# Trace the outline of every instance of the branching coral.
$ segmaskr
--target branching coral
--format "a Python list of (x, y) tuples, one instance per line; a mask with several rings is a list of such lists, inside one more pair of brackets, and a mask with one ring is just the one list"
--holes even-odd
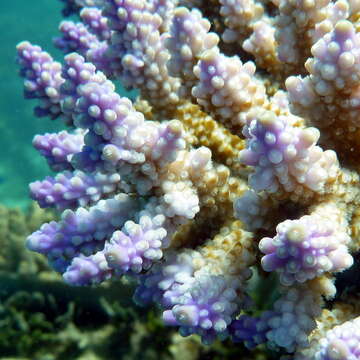
[[(33, 203), (27, 212), (1, 206), (0, 236), (0, 280), (2, 285), (0, 293), (1, 334), (0, 351), (2, 359), (35, 359), (45, 358), (51, 360), (66, 358), (77, 360), (91, 359), (96, 360), (114, 360), (120, 358), (129, 360), (141, 357), (148, 359), (162, 358), (168, 360), (196, 360), (208, 355), (217, 360), (225, 356), (245, 355), (247, 359), (253, 358), (253, 353), (237, 345), (231, 347), (229, 342), (224, 344), (219, 342), (210, 347), (203, 345), (196, 337), (181, 338), (175, 330), (166, 328), (153, 309), (145, 312), (130, 300), (134, 285), (122, 280), (104, 283), (97, 287), (70, 287), (63, 282), (62, 278), (47, 265), (44, 257), (37, 253), (28, 251), (23, 245), (28, 233), (39, 227), (41, 223), (55, 218), (52, 211), (41, 209)], [(259, 348), (257, 360), (265, 360)]]
[[(31, 195), (43, 207), (54, 207), (63, 212), (60, 221), (47, 223), (27, 238), (27, 247), (47, 256), (53, 268), (62, 273), (66, 282), (75, 285), (92, 284), (127, 274), (139, 282), (134, 298), (143, 305), (153, 301), (161, 307), (165, 324), (179, 327), (182, 335), (199, 334), (205, 343), (228, 337), (252, 347), (265, 343), (300, 359), (309, 346), (326, 302), (335, 296), (334, 274), (351, 267), (360, 244), (357, 240), (360, 196), (358, 168), (359, 65), (360, 60), (359, 29), (360, 8), (355, 1), (248, 0), (214, 1), (213, 12), (195, 1), (145, 0), (104, 0), (89, 4), (79, 1), (67, 1), (68, 7), (79, 12), (82, 23), (64, 22), (60, 25), (61, 36), (54, 43), (67, 54), (63, 66), (44, 51), (26, 41), (18, 45), (18, 61), (28, 97), (40, 99), (35, 114), (64, 120), (70, 131), (36, 137), (33, 144), (59, 174), (31, 184)], [(315, 359), (329, 359), (336, 353), (342, 359), (358, 355), (347, 330), (359, 327), (357, 319), (328, 331), (323, 337)], [(249, 282), (255, 269), (264, 278), (269, 271), (278, 274), (278, 300), (263, 313), (257, 313), (249, 293)], [(139, 98), (136, 103), (118, 95), (110, 79), (119, 79), (126, 89), (139, 89)]]

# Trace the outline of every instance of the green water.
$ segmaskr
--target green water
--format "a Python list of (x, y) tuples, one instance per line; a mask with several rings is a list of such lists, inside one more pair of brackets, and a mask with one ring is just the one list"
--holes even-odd
[(33, 114), (33, 110), (36, 100), (23, 100), (23, 81), (17, 74), (18, 68), (15, 62), (16, 44), (24, 39), (41, 46), (59, 59), (61, 55), (54, 48), (51, 41), (52, 37), (58, 34), (57, 28), (61, 18), (61, 2), (54, 0), (20, 0), (6, 1), (2, 0), (0, 4), (0, 21), (1, 45), (0, 68), (0, 184), (0, 203), (13, 207), (19, 206), (23, 207), (28, 204), (28, 183), (37, 179), (42, 179), (49, 171), (44, 160), (32, 147), (31, 143), (34, 134), (57, 131), (63, 127), (59, 121), (52, 121), (46, 118), (36, 118)]

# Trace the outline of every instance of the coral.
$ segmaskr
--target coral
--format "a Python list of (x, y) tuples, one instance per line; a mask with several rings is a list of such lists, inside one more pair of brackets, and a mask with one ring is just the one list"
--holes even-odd
[[(357, 331), (359, 324), (354, 311), (342, 321), (333, 321), (331, 302), (346, 291), (336, 279), (346, 278), (342, 273), (357, 263), (360, 194), (358, 153), (359, 79), (360, 48), (359, 27), (360, 10), (356, 1), (250, 0), (214, 0), (206, 3), (188, 0), (93, 0), (89, 1), (66, 1), (65, 13), (77, 13), (81, 22), (65, 21), (60, 24), (61, 36), (55, 39), (55, 45), (66, 54), (62, 65), (39, 47), (26, 42), (19, 43), (17, 59), (24, 82), (26, 97), (39, 100), (34, 114), (61, 120), (70, 128), (66, 131), (36, 136), (33, 144), (58, 174), (30, 184), (31, 197), (43, 208), (54, 208), (61, 213), (59, 220), (46, 223), (27, 238), (26, 247), (46, 256), (51, 266), (71, 285), (110, 284), (125, 275), (137, 282), (134, 299), (139, 305), (158, 304), (165, 325), (177, 327), (182, 336), (199, 335), (204, 344), (222, 341), (242, 342), (249, 348), (272, 348), (279, 358), (312, 358), (357, 357), (357, 335), (350, 336), (348, 331)], [(113, 80), (119, 80), (127, 90), (137, 89), (139, 95), (135, 103), (117, 93)], [(273, 289), (268, 300), (259, 297), (270, 278)]]
[[(164, 333), (160, 341), (171, 342), (170, 336), (166, 337), (160, 321), (150, 312), (142, 317), (139, 310), (135, 306), (129, 307), (126, 293), (130, 294), (132, 286), (124, 283), (114, 282), (97, 289), (81, 288), (68, 288), (63, 282), (60, 276), (51, 270), (43, 257), (35, 253), (29, 253), (23, 246), (27, 235), (42, 223), (56, 218), (52, 211), (41, 209), (33, 203), (27, 212), (11, 209), (1, 206), (1, 230), (0, 279), (2, 286), (0, 294), (1, 333), (0, 350), (2, 358), (27, 359), (39, 358), (54, 359), (62, 358), (83, 359), (114, 359), (125, 354), (129, 359), (136, 355), (139, 344), (150, 342), (148, 327)], [(152, 343), (147, 352), (147, 356), (154, 359), (163, 346)], [(118, 337), (128, 333), (134, 334), (119, 348), (116, 344)], [(89, 325), (88, 316), (90, 311), (97, 320)], [(123, 296), (113, 295), (122, 292)], [(114, 352), (115, 345), (119, 350)], [(167, 352), (164, 347), (164, 357)]]
[[(51, 270), (44, 257), (34, 252), (28, 252), (23, 245), (27, 234), (35, 229), (44, 221), (55, 220), (56, 216), (50, 210), (42, 210), (34, 202), (26, 212), (1, 206), (0, 239), (1, 250), (0, 257), (0, 279), (2, 286), (0, 293), (1, 334), (0, 351), (2, 359), (46, 359), (53, 360), (61, 358), (109, 360), (121, 358), (130, 360), (136, 358), (156, 359), (160, 356), (167, 360), (189, 359), (194, 360), (209, 356), (215, 359), (246, 354), (250, 360), (252, 354), (242, 347), (218, 342), (211, 347), (202, 345), (200, 341), (193, 338), (181, 338), (176, 331), (165, 328), (154, 309), (144, 312), (130, 300), (130, 295), (133, 290), (133, 284), (122, 281), (105, 283), (96, 288), (80, 287), (68, 287), (62, 280), (60, 275)], [(263, 351), (259, 350), (259, 359), (264, 360)]]

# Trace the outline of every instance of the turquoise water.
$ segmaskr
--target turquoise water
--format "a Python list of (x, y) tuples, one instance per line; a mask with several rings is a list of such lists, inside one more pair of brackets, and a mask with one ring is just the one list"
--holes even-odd
[(33, 107), (37, 101), (23, 99), (23, 81), (17, 74), (18, 69), (15, 63), (16, 44), (25, 39), (41, 46), (59, 59), (61, 55), (53, 48), (51, 40), (57, 33), (58, 24), (61, 19), (61, 2), (54, 0), (16, 0), (14, 1), (0, 1), (0, 31), (2, 38), (0, 65), (0, 150), (0, 203), (13, 207), (19, 206), (23, 207), (28, 204), (28, 182), (43, 178), (49, 171), (43, 158), (33, 149), (31, 144), (33, 136), (38, 133), (52, 132), (63, 128), (61, 123), (44, 118), (39, 119), (33, 116)]

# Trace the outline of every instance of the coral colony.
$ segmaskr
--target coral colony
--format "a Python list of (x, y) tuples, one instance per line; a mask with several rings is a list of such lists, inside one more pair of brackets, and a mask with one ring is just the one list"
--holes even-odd
[[(160, 307), (165, 324), (178, 327), (182, 335), (198, 334), (204, 343), (230, 338), (251, 348), (263, 344), (279, 351), (283, 359), (360, 360), (360, 318), (350, 292), (336, 302), (335, 274), (352, 267), (354, 254), (359, 250), (360, 214), (359, 158), (360, 152), (360, 2), (356, 0), (208, 0), (68, 0), (63, 14), (78, 13), (81, 22), (63, 21), (54, 44), (66, 54), (62, 65), (38, 46), (25, 42), (19, 43), (17, 61), (25, 84), (25, 97), (39, 99), (34, 114), (63, 120), (68, 129), (58, 133), (35, 136), (34, 146), (58, 175), (30, 184), (31, 195), (43, 208), (52, 207), (62, 212), (60, 221), (47, 223), (27, 238), (27, 248), (45, 255), (54, 269), (63, 274), (64, 281), (73, 285), (96, 284), (114, 277), (129, 276), (138, 282), (134, 297), (138, 304), (156, 303)], [(266, 309), (259, 309), (249, 294), (249, 284), (256, 278), (268, 280), (271, 272), (278, 283), (277, 299)], [(111, 80), (119, 80), (126, 89), (137, 89), (139, 96), (135, 102), (118, 94)]]

